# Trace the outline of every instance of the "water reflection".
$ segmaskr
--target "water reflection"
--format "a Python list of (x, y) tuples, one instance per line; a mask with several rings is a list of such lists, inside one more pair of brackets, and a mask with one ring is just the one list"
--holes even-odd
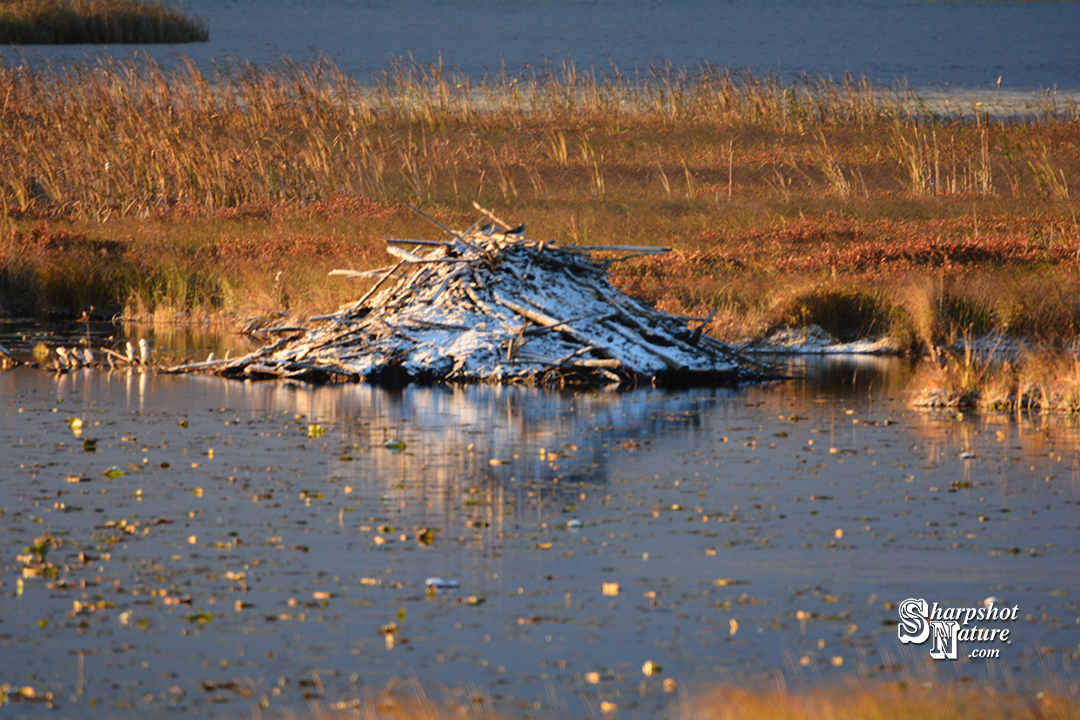
[(138, 346), (140, 340), (146, 340), (152, 349), (154, 361), (165, 364), (178, 363), (185, 360), (202, 360), (212, 351), (219, 357), (244, 354), (263, 345), (255, 336), (237, 334), (233, 328), (219, 325), (194, 323), (174, 324), (150, 324), (134, 322), (76, 321), (62, 321), (44, 322), (31, 318), (0, 318), (0, 344), (25, 361), (35, 360), (34, 347), (41, 343), (54, 353), (57, 347), (89, 346), (95, 349), (104, 347), (123, 353), (128, 342)]
[[(302, 705), (317, 676), (326, 702), (348, 701), (411, 673), (427, 686), (484, 694), (509, 714), (538, 702), (543, 711), (585, 715), (602, 700), (642, 713), (659, 712), (670, 700), (660, 683), (744, 682), (781, 672), (791, 684), (866, 676), (885, 682), (922, 675), (927, 653), (898, 646), (894, 604), (911, 596), (960, 606), (998, 595), (1023, 608), (1014, 643), (1000, 663), (962, 659), (938, 670), (1017, 687), (1070, 663), (1080, 638), (1074, 510), (1080, 498), (1080, 433), (1076, 419), (910, 412), (901, 394), (912, 369), (901, 360), (805, 358), (788, 360), (801, 379), (731, 390), (549, 393), (518, 387), (410, 387), (392, 392), (364, 385), (324, 387), (92, 369), (58, 376), (23, 368), (0, 373), (0, 552), (2, 556), (3, 681), (54, 691), (82, 716), (173, 706), (206, 717), (220, 699), (236, 715), (266, 696), (271, 708)], [(57, 578), (21, 577), (18, 557), (44, 533), (61, 539)], [(458, 580), (460, 592), (428, 596), (424, 581), (433, 575)], [(664, 666), (663, 679), (639, 674), (647, 659)], [(80, 650), (88, 660), (80, 676), (70, 660)], [(399, 623), (392, 647), (379, 629)], [(81, 439), (68, 424), (73, 416), (83, 421)], [(96, 609), (73, 612), (75, 601)]]

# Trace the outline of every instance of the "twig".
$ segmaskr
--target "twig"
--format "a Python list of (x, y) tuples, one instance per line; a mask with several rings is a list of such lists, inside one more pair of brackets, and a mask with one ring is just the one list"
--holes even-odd
[(417, 263), (422, 262), (426, 259), (418, 255), (393, 245), (389, 245), (385, 248), (387, 253), (391, 255), (411, 263)]
[(382, 276), (354, 306), (359, 307), (363, 306), (364, 302), (368, 300), (390, 276), (394, 274), (405, 262), (401, 261), (390, 270)]
[(374, 277), (378, 277), (385, 273), (387, 269), (383, 268), (383, 269), (360, 271), (345, 269), (336, 269), (332, 270), (327, 274), (330, 276), (338, 276), (354, 278)]
[(446, 226), (418, 208), (410, 204), (406, 203), (406, 206), (426, 219), (430, 222), (438, 227), (452, 237), (459, 238), (460, 236)]
[(472, 206), (498, 225), (505, 229), (509, 229), (513, 227), (512, 225), (506, 222), (495, 215), (489, 210), (483, 207), (478, 202), (473, 201)]
[(410, 239), (385, 238), (384, 242), (388, 244), (411, 245), (432, 246), (453, 247), (454, 243), (446, 241), (416, 240)]
[(666, 247), (621, 245), (576, 245), (572, 247), (577, 251), (596, 252), (628, 252), (635, 253), (635, 256), (654, 255), (665, 254), (671, 252), (671, 249)]

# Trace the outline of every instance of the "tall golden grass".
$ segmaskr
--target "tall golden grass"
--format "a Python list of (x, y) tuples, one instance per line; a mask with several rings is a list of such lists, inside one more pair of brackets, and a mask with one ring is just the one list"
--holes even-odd
[[(1074, 689), (1061, 692), (1002, 692), (974, 683), (918, 683), (903, 682), (874, 685), (864, 680), (845, 685), (792, 691), (781, 690), (761, 691), (731, 686), (716, 686), (689, 693), (675, 692), (662, 716), (680, 720), (884, 720), (1017, 720), (1031, 718), (1038, 720), (1073, 720), (1080, 712)], [(287, 713), (283, 716), (292, 719), (308, 717), (318, 720), (449, 720), (453, 718), (475, 718), (479, 720), (499, 720), (507, 716), (492, 710), (489, 698), (479, 693), (446, 704), (430, 700), (422, 690), (408, 698), (397, 692), (337, 703), (312, 703), (305, 714)], [(597, 704), (593, 716), (610, 720), (637, 715), (634, 699), (623, 697)]]
[(819, 81), (791, 87), (772, 77), (762, 79), (704, 68), (695, 74), (661, 66), (644, 78), (580, 76), (572, 65), (538, 70), (523, 77), (496, 76), (480, 82), (433, 67), (402, 64), (374, 85), (361, 86), (330, 62), (260, 66), (232, 62), (206, 72), (191, 62), (169, 69), (146, 59), (43, 67), (3, 64), (0, 81), (8, 92), (4, 136), (8, 163), (0, 182), (5, 201), (19, 210), (98, 219), (150, 212), (187, 203), (206, 211), (268, 201), (304, 202), (342, 194), (388, 202), (408, 198), (456, 203), (481, 193), (485, 182), (500, 189), (506, 202), (531, 187), (534, 196), (546, 199), (564, 190), (576, 173), (599, 195), (614, 190), (613, 183), (594, 182), (628, 164), (633, 171), (619, 183), (632, 186), (643, 180), (636, 165), (682, 167), (690, 200), (705, 183), (692, 156), (709, 137), (698, 137), (674, 157), (661, 142), (638, 148), (615, 141), (623, 126), (638, 126), (633, 135), (744, 128), (794, 133), (824, 125), (873, 124), (887, 106), (869, 83)]
[(1063, 720), (1076, 717), (1080, 710), (1074, 698), (1046, 693), (1028, 696), (997, 693), (990, 689), (956, 684), (926, 688), (902, 684), (889, 686), (822, 689), (817, 691), (756, 693), (734, 688), (719, 688), (687, 704), (683, 714), (686, 720), (815, 720), (823, 718), (838, 720), (957, 720), (963, 718), (979, 718), (983, 720), (1012, 720), (1022, 718), (1037, 718), (1041, 720)]
[(1009, 353), (1006, 357), (996, 356), (994, 349), (979, 351), (970, 344), (960, 351), (934, 349), (920, 366), (913, 389), (916, 393), (915, 404), (925, 407), (969, 410), (1049, 413), (1054, 412), (1080, 413), (1080, 348), (1028, 348), (1017, 354)]
[(210, 36), (204, 20), (189, 16), (156, 0), (0, 0), (0, 44), (8, 45), (93, 43), (98, 44), (131, 43), (180, 43), (206, 41)]
[(706, 67), (690, 70), (659, 66), (629, 77), (615, 70), (604, 76), (581, 73), (571, 64), (533, 69), (521, 76), (497, 75), (477, 81), (437, 66), (399, 65), (374, 84), (361, 85), (328, 61), (266, 65), (227, 63), (206, 71), (191, 62), (167, 69), (146, 59), (55, 65), (0, 63), (0, 82), (5, 89), (3, 200), (19, 210), (98, 220), (185, 205), (210, 210), (271, 201), (304, 202), (342, 194), (386, 202), (411, 198), (458, 207), (487, 189), (508, 203), (557, 201), (568, 193), (655, 206), (672, 199), (691, 206), (776, 188), (785, 202), (849, 201), (857, 196), (998, 194), (997, 176), (1014, 180), (1016, 196), (1066, 199), (1080, 164), (1068, 144), (1077, 132), (1075, 112), (1037, 123), (987, 125), (939, 120), (931, 133), (919, 123), (918, 106), (910, 97), (849, 76), (840, 81), (806, 78), (797, 83)]

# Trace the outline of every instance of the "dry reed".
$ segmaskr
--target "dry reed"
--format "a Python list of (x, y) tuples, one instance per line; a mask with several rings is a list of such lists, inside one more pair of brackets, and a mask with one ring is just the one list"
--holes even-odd
[[(1045, 684), (1056, 689), (1022, 693), (1001, 691), (976, 683), (952, 682), (938, 683), (894, 682), (877, 685), (867, 681), (854, 679), (842, 685), (795, 690), (754, 690), (729, 686), (704, 687), (688, 694), (672, 680), (670, 701), (661, 716), (681, 720), (856, 720), (957, 720), (977, 717), (983, 720), (1012, 720), (1031, 717), (1041, 720), (1065, 720), (1077, 717), (1076, 689), (1055, 678)], [(305, 713), (268, 711), (270, 715), (293, 720), (310, 717), (316, 720), (448, 720), (452, 718), (472, 718), (476, 720), (504, 720), (507, 716), (492, 709), (490, 696), (481, 691), (453, 694), (444, 701), (434, 700), (413, 680), (408, 691), (398, 688), (342, 702), (312, 702)], [(636, 699), (624, 697), (595, 702), (591, 716), (612, 719), (641, 712)]]
[(831, 717), (836, 720), (955, 720), (961, 718), (980, 718), (984, 720), (1007, 720), (1015, 718), (1037, 718), (1048, 720), (1074, 718), (1079, 709), (1074, 698), (1042, 692), (1030, 697), (996, 692), (991, 689), (959, 684), (924, 688), (902, 683), (878, 687), (834, 688), (791, 693), (779, 691), (756, 693), (734, 688), (719, 688), (686, 705), (683, 714), (684, 720), (813, 720)]

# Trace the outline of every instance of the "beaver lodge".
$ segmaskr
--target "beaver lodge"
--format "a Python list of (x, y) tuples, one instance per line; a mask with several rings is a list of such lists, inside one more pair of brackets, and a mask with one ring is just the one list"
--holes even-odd
[(448, 234), (447, 240), (386, 239), (387, 251), (397, 262), (375, 271), (333, 270), (330, 275), (377, 278), (373, 286), (357, 301), (333, 314), (312, 318), (307, 326), (269, 329), (275, 341), (243, 357), (170, 367), (171, 372), (205, 371), (232, 378), (290, 378), (314, 382), (366, 381), (397, 384), (409, 382), (491, 382), (558, 386), (731, 384), (763, 377), (761, 371), (727, 345), (702, 333), (710, 318), (695, 320), (661, 313), (615, 289), (605, 274), (612, 263), (641, 255), (668, 252), (663, 248), (616, 246), (565, 246), (526, 237), (523, 224), (515, 229), (477, 205), (485, 217), (463, 232), (453, 231), (429, 218)]

